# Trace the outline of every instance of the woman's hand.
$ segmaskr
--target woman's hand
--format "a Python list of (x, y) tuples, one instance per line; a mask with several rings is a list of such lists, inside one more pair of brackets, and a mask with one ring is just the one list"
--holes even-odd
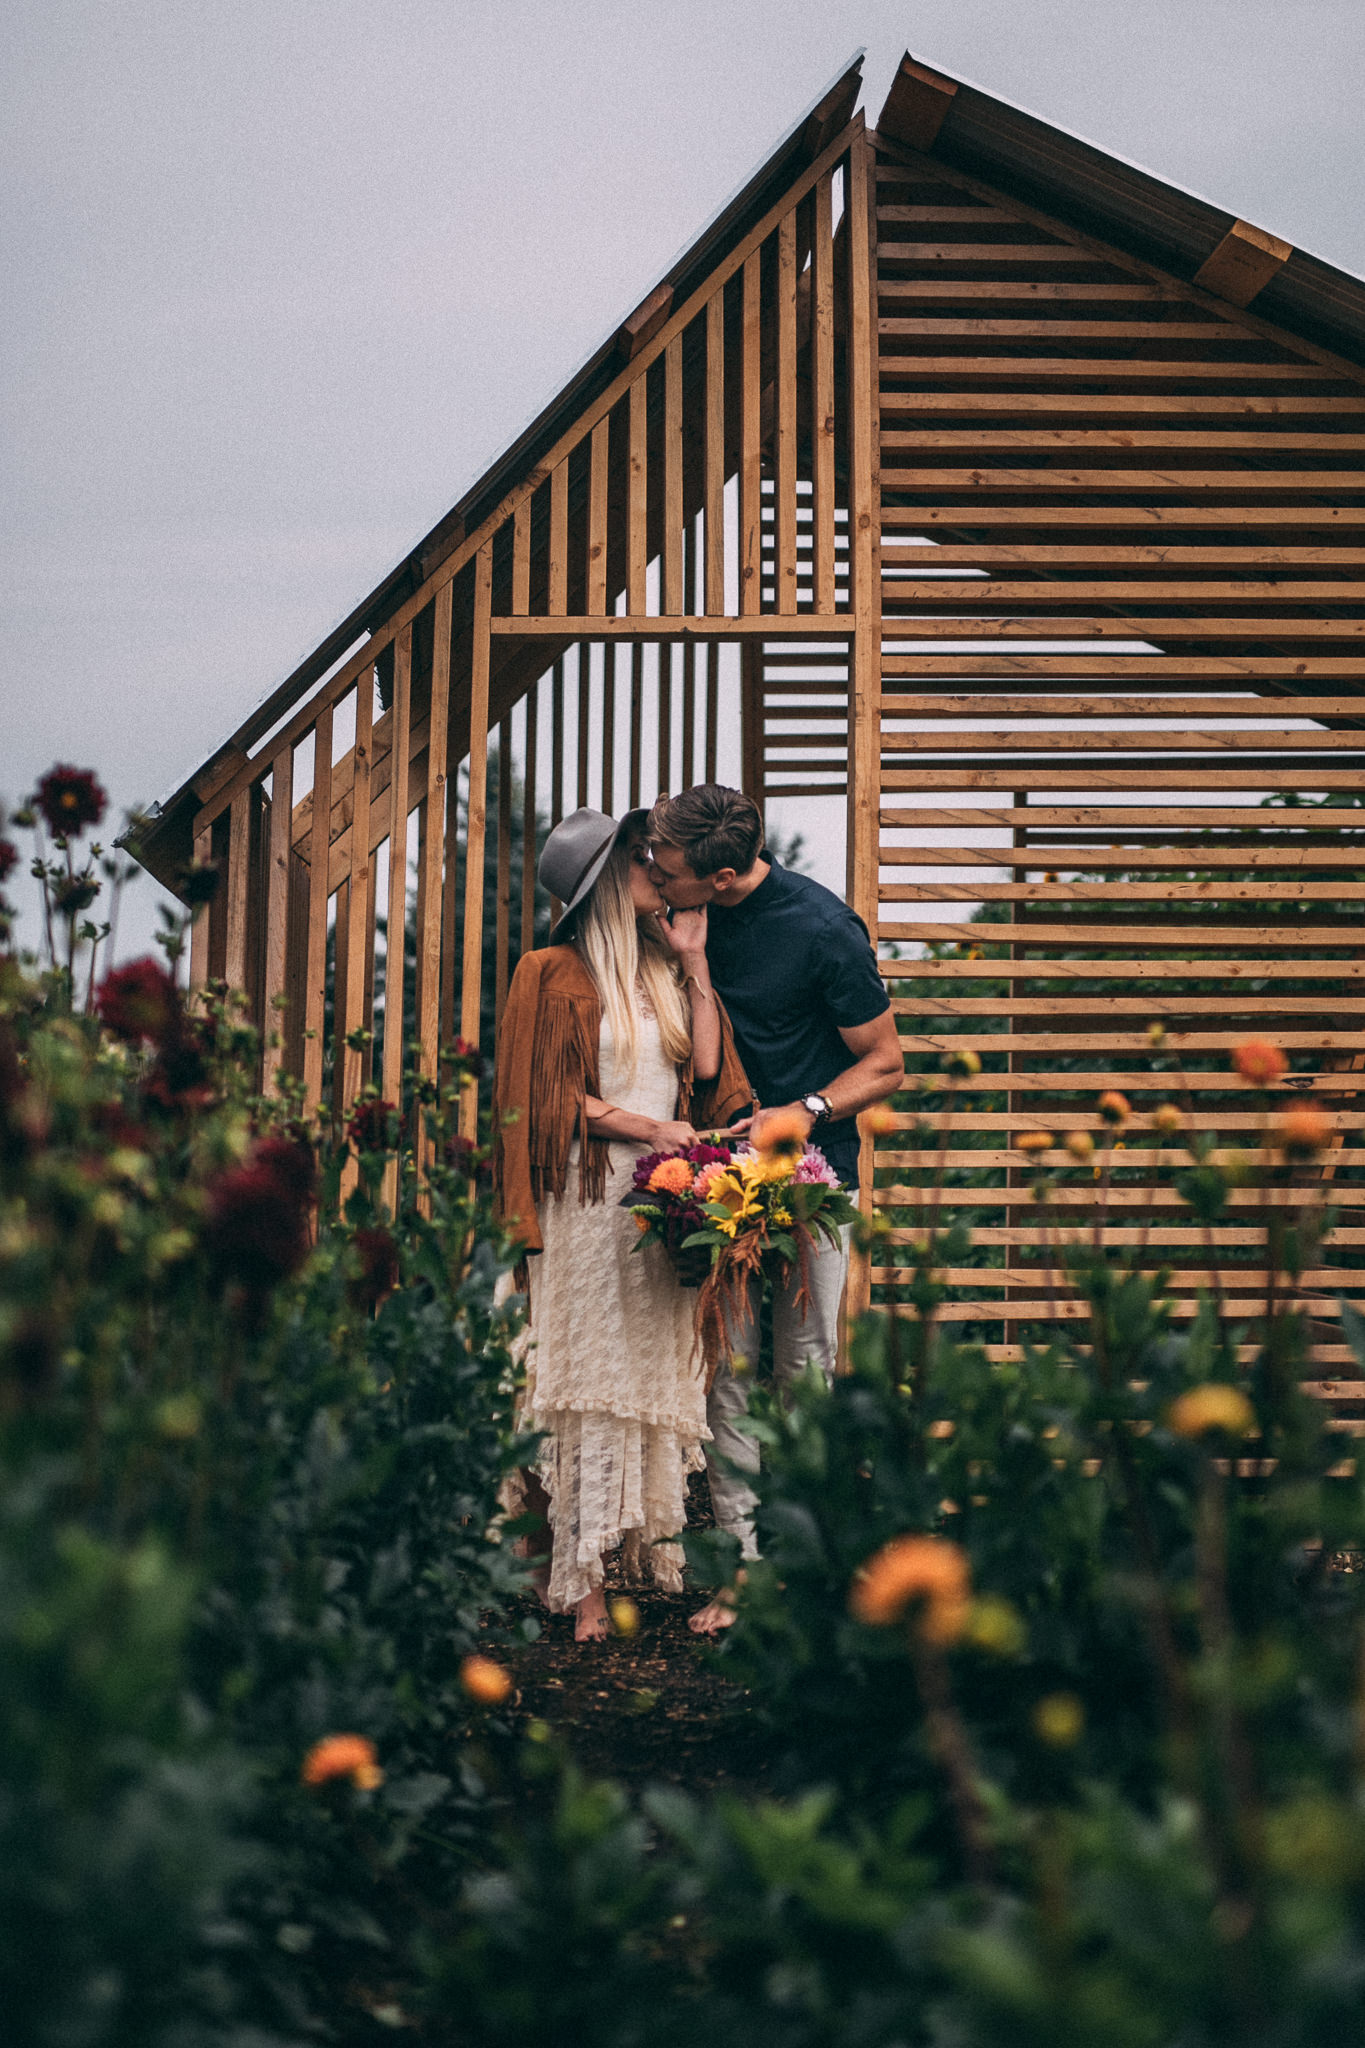
[(699, 1143), (698, 1133), (689, 1122), (679, 1120), (658, 1122), (652, 1142), (656, 1150), (662, 1151), (688, 1149)]
[(670, 949), (684, 963), (704, 957), (707, 937), (707, 911), (704, 905), (696, 908), (676, 910), (670, 919), (660, 918), (660, 928)]

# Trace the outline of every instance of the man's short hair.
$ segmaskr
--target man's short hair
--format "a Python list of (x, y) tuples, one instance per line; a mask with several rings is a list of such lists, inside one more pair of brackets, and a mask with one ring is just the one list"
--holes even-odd
[(759, 810), (752, 799), (739, 790), (709, 782), (688, 789), (675, 796), (661, 796), (652, 808), (647, 827), (652, 838), (681, 850), (694, 874), (701, 879), (727, 867), (747, 875), (762, 849), (765, 835)]

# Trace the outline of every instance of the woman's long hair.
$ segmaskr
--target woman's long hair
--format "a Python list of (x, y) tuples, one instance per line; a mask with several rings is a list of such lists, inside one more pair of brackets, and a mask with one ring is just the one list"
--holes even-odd
[(690, 1019), (673, 954), (653, 921), (638, 923), (630, 892), (631, 843), (623, 838), (615, 844), (588, 898), (575, 915), (572, 938), (598, 989), (616, 1057), (625, 1073), (634, 1076), (640, 1040), (634, 988), (638, 979), (659, 1022), (661, 1042), (665, 1056), (676, 1063), (686, 1060), (691, 1050)]

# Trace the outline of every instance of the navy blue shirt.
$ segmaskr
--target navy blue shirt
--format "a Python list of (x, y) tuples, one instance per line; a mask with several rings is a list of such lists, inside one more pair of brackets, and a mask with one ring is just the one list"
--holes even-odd
[[(854, 1061), (839, 1031), (868, 1023), (891, 1007), (864, 923), (839, 897), (809, 876), (788, 871), (766, 854), (771, 871), (751, 894), (734, 906), (709, 905), (707, 954), (712, 980), (731, 1018), (737, 1049), (759, 1101), (768, 1107), (786, 1104), (825, 1087)], [(820, 1125), (813, 1138), (847, 1187), (856, 1189), (858, 1156), (857, 1119), (845, 1118)]]

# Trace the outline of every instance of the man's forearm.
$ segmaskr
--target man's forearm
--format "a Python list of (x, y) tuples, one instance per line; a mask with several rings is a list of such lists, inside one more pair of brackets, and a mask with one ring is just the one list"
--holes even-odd
[(874, 1051), (841, 1072), (819, 1091), (829, 1101), (833, 1119), (844, 1119), (855, 1115), (883, 1100), (903, 1084), (904, 1074), (903, 1060), (893, 1065), (882, 1052)]

